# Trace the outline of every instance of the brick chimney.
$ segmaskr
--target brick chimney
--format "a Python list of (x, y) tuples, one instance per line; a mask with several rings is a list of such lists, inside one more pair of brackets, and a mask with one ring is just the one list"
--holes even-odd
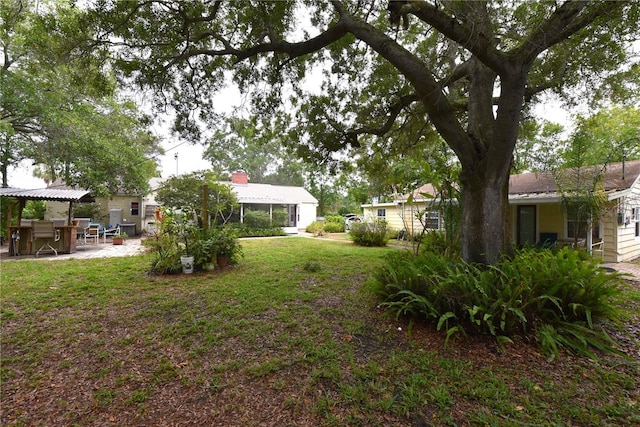
[(231, 180), (233, 184), (239, 184), (244, 185), (248, 184), (248, 175), (246, 172), (242, 171), (233, 171)]

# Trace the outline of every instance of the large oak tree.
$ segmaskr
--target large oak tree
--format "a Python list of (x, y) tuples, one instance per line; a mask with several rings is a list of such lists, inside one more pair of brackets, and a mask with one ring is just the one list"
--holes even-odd
[[(247, 1), (149, 1), (92, 2), (101, 26), (100, 40), (116, 47), (122, 69), (140, 85), (156, 87), (161, 102), (172, 104), (178, 113), (177, 130), (197, 133), (196, 112), (205, 124), (218, 101), (211, 95), (226, 84), (229, 74), (244, 92), (252, 88), (253, 112), (269, 120), (275, 114), (290, 116), (292, 137), (303, 155), (321, 160), (346, 147), (383, 140), (392, 133), (421, 126), (426, 134), (435, 129), (451, 148), (461, 164), (463, 258), (489, 264), (511, 250), (507, 192), (509, 174), (523, 109), (546, 89), (576, 96), (633, 90), (638, 68), (626, 55), (628, 44), (638, 40), (638, 2), (570, 1), (528, 2), (481, 1)], [(314, 65), (323, 67), (320, 91), (303, 83)]]

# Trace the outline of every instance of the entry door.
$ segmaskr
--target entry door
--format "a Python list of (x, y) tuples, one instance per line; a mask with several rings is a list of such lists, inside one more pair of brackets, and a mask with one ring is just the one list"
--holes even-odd
[(297, 212), (296, 205), (288, 205), (288, 216), (289, 218), (287, 226), (292, 227), (298, 226), (297, 225)]
[(519, 247), (527, 245), (536, 245), (536, 205), (521, 205), (517, 207), (517, 243)]

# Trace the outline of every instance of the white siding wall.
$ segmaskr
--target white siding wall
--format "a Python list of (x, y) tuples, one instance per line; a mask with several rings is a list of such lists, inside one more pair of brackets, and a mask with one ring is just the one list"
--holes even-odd
[(299, 229), (304, 229), (310, 224), (315, 221), (317, 216), (316, 209), (317, 205), (308, 203), (304, 203), (299, 205), (299, 221), (297, 227)]
[(617, 215), (614, 209), (611, 212), (604, 215), (602, 219), (603, 231), (603, 260), (606, 262), (617, 262), (617, 249), (616, 251), (617, 243)]
[(630, 195), (624, 199), (625, 212), (624, 210), (625, 219), (628, 216), (630, 220), (629, 224), (618, 225), (616, 221), (617, 231), (617, 257), (616, 262), (625, 262), (640, 257), (640, 237), (635, 237), (635, 224), (631, 209), (640, 207), (640, 181), (637, 181)]

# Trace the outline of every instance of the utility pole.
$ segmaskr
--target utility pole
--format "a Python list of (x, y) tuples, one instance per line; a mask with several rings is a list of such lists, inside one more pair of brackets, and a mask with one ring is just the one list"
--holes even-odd
[(176, 173), (175, 175), (177, 178), (178, 174), (178, 153), (177, 151), (174, 155), (174, 158), (176, 162)]

